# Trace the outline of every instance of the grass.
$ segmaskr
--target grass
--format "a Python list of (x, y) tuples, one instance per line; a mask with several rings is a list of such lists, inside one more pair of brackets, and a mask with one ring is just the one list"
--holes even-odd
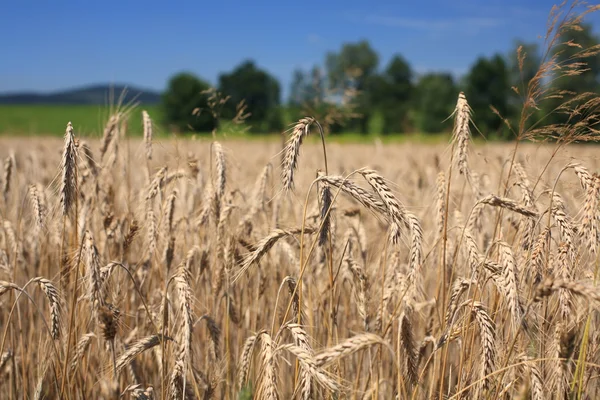
[[(101, 135), (104, 124), (109, 114), (109, 108), (95, 105), (0, 105), (0, 135), (17, 136), (63, 136), (66, 122), (71, 121), (75, 131), (79, 136), (97, 137)], [(401, 143), (410, 142), (435, 144), (448, 141), (448, 134), (427, 134), (419, 133), (379, 135), (369, 135), (353, 132), (345, 132), (329, 136), (329, 141), (336, 143), (371, 143), (375, 140), (379, 140), (383, 143)], [(147, 110), (154, 121), (161, 121), (161, 111), (159, 106), (137, 107), (129, 118), (128, 134), (140, 137), (142, 133), (141, 114), (142, 109)], [(230, 139), (246, 139), (264, 141), (275, 141), (280, 140), (280, 133), (262, 134), (240, 132), (239, 128), (230, 128), (225, 123), (220, 129), (223, 138)], [(155, 135), (164, 137), (168, 135), (165, 129), (161, 127)], [(210, 137), (210, 133), (189, 134), (189, 137)], [(318, 140), (318, 134), (308, 138), (309, 141)]]
[[(40, 135), (63, 136), (67, 121), (72, 121), (75, 131), (85, 136), (96, 136), (101, 135), (104, 124), (109, 115), (109, 107), (90, 105), (0, 105), (0, 134), (15, 136), (36, 136)], [(134, 110), (129, 121), (129, 133), (135, 135), (141, 135), (142, 131), (141, 116), (142, 109), (146, 109), (155, 120), (160, 120), (160, 110), (158, 106), (139, 107)]]

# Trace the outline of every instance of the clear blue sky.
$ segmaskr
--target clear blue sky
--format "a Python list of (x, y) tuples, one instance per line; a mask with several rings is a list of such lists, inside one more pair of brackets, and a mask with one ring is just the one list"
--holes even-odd
[[(164, 88), (170, 75), (183, 70), (190, 71), (215, 84), (220, 72), (228, 71), (241, 61), (251, 58), (279, 79), (285, 94), (289, 93), (289, 85), (294, 68), (308, 68), (323, 61), (326, 52), (339, 49), (343, 42), (367, 39), (379, 53), (383, 67), (395, 52), (402, 54), (417, 73), (445, 70), (461, 76), (478, 56), (509, 51), (517, 37), (532, 42), (544, 35), (548, 13), (556, 0), (438, 0), (420, 1), (384, 0), (358, 1), (347, 0), (297, 1), (274, 0), (166, 1), (121, 1), (1, 0), (0, 5), (0, 92), (30, 90), (43, 92), (95, 83), (123, 83), (160, 90)], [(600, 19), (594, 16), (595, 32), (600, 28)]]

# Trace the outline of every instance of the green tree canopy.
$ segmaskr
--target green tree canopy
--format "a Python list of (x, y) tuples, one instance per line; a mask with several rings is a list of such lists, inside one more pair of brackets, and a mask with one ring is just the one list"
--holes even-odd
[(303, 70), (299, 69), (295, 69), (293, 72), (292, 81), (290, 87), (290, 93), (289, 102), (291, 106), (301, 106), (305, 100), (305, 92), (308, 79), (307, 75)]
[(475, 62), (466, 78), (466, 88), (465, 92), (468, 101), (473, 111), (473, 118), (480, 131), (486, 136), (497, 136), (506, 138), (510, 135), (503, 122), (490, 108), (492, 105), (504, 118), (509, 118), (509, 90), (510, 90), (508, 69), (505, 60), (499, 53), (488, 59), (481, 57)]
[(414, 101), (416, 114), (416, 123), (417, 127), (421, 132), (430, 133), (436, 133), (444, 130), (444, 125), (441, 123), (450, 116), (452, 112), (458, 95), (458, 91), (454, 79), (450, 73), (429, 73), (420, 77), (416, 86)]
[(231, 96), (223, 111), (224, 117), (233, 118), (236, 113), (236, 108), (239, 103), (244, 101), (247, 106), (247, 112), (251, 114), (247, 120), (252, 125), (254, 130), (264, 131), (275, 130), (280, 130), (283, 125), (279, 114), (280, 94), (280, 86), (277, 80), (267, 72), (257, 67), (253, 61), (245, 61), (235, 68), (232, 72), (220, 75), (219, 80), (219, 89), (225, 96)]
[(201, 132), (210, 132), (217, 126), (217, 122), (207, 109), (207, 98), (202, 92), (209, 89), (209, 84), (203, 81), (191, 73), (183, 72), (172, 77), (168, 83), (167, 89), (162, 96), (162, 106), (164, 113), (165, 124), (182, 132), (191, 130)]
[(507, 61), (509, 72), (509, 79), (510, 85), (516, 87), (521, 95), (526, 94), (527, 88), (530, 80), (536, 75), (541, 64), (541, 58), (539, 46), (537, 43), (528, 43), (518, 40), (514, 43), (514, 47), (508, 54)]
[(308, 72), (298, 69), (294, 70), (290, 90), (290, 105), (298, 107), (308, 104), (313, 106), (324, 101), (325, 97), (325, 82), (321, 68), (316, 65)]
[(379, 61), (379, 57), (377, 53), (366, 40), (355, 43), (347, 43), (343, 45), (339, 52), (329, 52), (326, 56), (325, 62), (328, 81), (328, 88), (336, 95), (340, 98), (344, 91), (350, 90), (354, 90), (358, 92), (353, 98), (353, 109), (358, 115), (358, 117), (349, 122), (344, 129), (357, 130), (363, 133), (367, 133), (368, 121), (374, 110), (368, 93), (370, 82), (377, 69)]
[[(593, 34), (591, 24), (581, 24), (579, 28), (566, 30), (561, 37), (562, 45), (556, 47), (555, 54), (557, 62), (562, 67), (556, 71), (552, 84), (555, 91), (565, 93), (561, 99), (553, 99), (547, 102), (544, 108), (549, 115), (547, 122), (552, 123), (565, 123), (568, 117), (565, 113), (552, 112), (559, 106), (573, 97), (587, 92), (600, 93), (600, 53), (590, 51), (592, 47), (600, 45), (600, 38)], [(583, 71), (576, 75), (564, 73), (575, 67)], [(572, 103), (569, 108), (574, 108), (578, 103)], [(586, 63), (579, 66), (578, 63)]]
[(363, 90), (367, 79), (376, 71), (379, 61), (379, 56), (366, 40), (355, 43), (348, 43), (344, 44), (338, 53), (330, 52), (326, 55), (326, 67), (329, 84), (330, 89), (345, 89), (351, 87), (358, 90)]
[[(509, 113), (511, 125), (515, 131), (519, 130), (522, 116), (526, 118), (525, 125), (521, 128), (526, 129), (530, 127), (543, 116), (543, 112), (530, 107), (526, 110), (525, 116), (522, 114), (524, 105), (527, 100), (530, 82), (537, 74), (541, 66), (541, 55), (538, 43), (529, 43), (518, 40), (514, 42), (514, 47), (507, 55), (507, 63), (509, 78), (509, 84), (512, 88), (509, 92)], [(537, 92), (533, 87), (532, 91)]]
[(390, 61), (382, 74), (371, 77), (367, 87), (369, 103), (373, 107), (377, 109), (383, 118), (384, 124), (383, 133), (396, 133), (403, 132), (406, 128), (408, 124), (408, 114), (413, 93), (413, 86), (412, 82), (413, 74), (412, 70), (408, 62), (401, 55), (395, 55)]

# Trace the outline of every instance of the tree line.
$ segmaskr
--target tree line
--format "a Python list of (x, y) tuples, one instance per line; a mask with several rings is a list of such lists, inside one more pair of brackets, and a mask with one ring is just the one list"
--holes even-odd
[[(511, 137), (506, 121), (518, 121), (524, 94), (543, 61), (549, 57), (557, 57), (562, 66), (576, 61), (575, 55), (583, 48), (591, 48), (600, 44), (600, 38), (593, 34), (591, 25), (584, 25), (579, 29), (566, 32), (561, 39), (574, 45), (558, 54), (548, 54), (535, 43), (516, 42), (513, 50), (509, 53), (477, 58), (465, 75), (459, 78), (448, 72), (435, 72), (417, 74), (406, 59), (398, 53), (385, 65), (381, 65), (379, 55), (367, 41), (343, 44), (338, 51), (326, 54), (323, 65), (316, 65), (308, 71), (298, 69), (293, 73), (289, 99), (284, 103), (281, 98), (281, 86), (277, 79), (251, 61), (245, 61), (231, 71), (220, 75), (215, 88), (191, 73), (179, 73), (171, 78), (162, 99), (165, 122), (172, 129), (183, 131), (209, 132), (215, 129), (224, 121), (232, 121), (255, 132), (279, 132), (288, 124), (306, 115), (316, 116), (331, 133), (347, 132), (387, 134), (410, 132), (437, 133), (450, 128), (444, 122), (452, 112), (459, 92), (464, 91), (471, 106), (478, 129), (488, 138), (506, 138)], [(578, 77), (562, 76), (544, 83), (563, 93), (600, 92), (600, 56), (586, 58), (587, 67)], [(549, 99), (545, 104), (537, 105), (536, 117), (546, 123), (559, 123), (564, 117), (557, 108), (561, 101)]]

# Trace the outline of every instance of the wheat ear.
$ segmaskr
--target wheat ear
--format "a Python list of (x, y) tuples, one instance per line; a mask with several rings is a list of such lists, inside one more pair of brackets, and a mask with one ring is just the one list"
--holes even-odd
[(292, 129), (290, 137), (284, 149), (283, 157), (282, 176), (282, 185), (285, 190), (293, 190), (294, 184), (295, 170), (297, 169), (300, 152), (300, 148), (304, 137), (308, 135), (310, 131), (310, 127), (314, 120), (313, 118), (307, 117), (299, 120)]

